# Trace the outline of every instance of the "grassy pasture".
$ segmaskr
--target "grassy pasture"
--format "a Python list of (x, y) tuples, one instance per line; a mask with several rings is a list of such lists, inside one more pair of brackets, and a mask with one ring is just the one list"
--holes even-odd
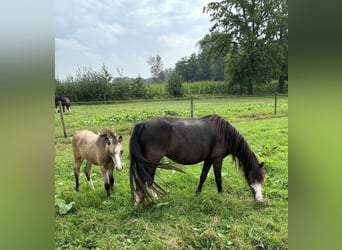
[(157, 115), (172, 115), (182, 117), (190, 117), (190, 100), (142, 101), (104, 105), (73, 105), (73, 113), (65, 113), (65, 121), (69, 138), (76, 130), (84, 128), (96, 131), (108, 126), (124, 137), (123, 171), (114, 173), (115, 178), (114, 191), (111, 197), (107, 200), (100, 171), (97, 166), (93, 166), (93, 179), (96, 190), (90, 190), (83, 172), (84, 164), (80, 178), (80, 190), (77, 194), (74, 190), (73, 162), (70, 139), (63, 137), (59, 114), (55, 114), (55, 196), (67, 204), (72, 204), (72, 208), (65, 214), (61, 214), (56, 206), (56, 219), (55, 240), (57, 249), (158, 249), (162, 248), (175, 249), (284, 249), (288, 248), (288, 159), (288, 99), (284, 96), (279, 96), (277, 115), (274, 115), (274, 97), (235, 97), (194, 99), (194, 116), (198, 117), (209, 114), (216, 113), (231, 121), (247, 140), (259, 159), (265, 161), (267, 174), (263, 190), (265, 202), (261, 204), (255, 203), (246, 182), (229, 157), (224, 160), (222, 169), (223, 185), (223, 194), (217, 194), (213, 171), (211, 169), (200, 196), (194, 196), (203, 163), (187, 166), (181, 166), (187, 173), (158, 170), (156, 180), (169, 191), (167, 195), (158, 199), (154, 205), (145, 209), (141, 207), (133, 207), (130, 201), (128, 144), (131, 131), (135, 123)]

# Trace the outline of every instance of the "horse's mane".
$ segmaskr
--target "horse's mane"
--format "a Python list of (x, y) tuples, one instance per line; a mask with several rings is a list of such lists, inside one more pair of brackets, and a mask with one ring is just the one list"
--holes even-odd
[[(232, 124), (218, 115), (210, 115), (210, 119), (215, 122), (218, 133), (223, 135), (224, 144), (228, 146), (228, 150), (229, 150), (228, 154), (231, 154), (234, 162), (238, 164), (239, 168), (243, 170), (245, 177), (249, 182), (250, 177), (254, 180), (262, 181), (264, 178), (263, 173), (260, 174), (259, 168), (258, 161), (256, 156), (243, 136)], [(253, 168), (256, 164), (258, 168)], [(252, 176), (248, 175), (251, 174)]]
[(99, 133), (99, 136), (103, 136), (106, 135), (111, 137), (115, 137), (116, 135), (111, 129), (107, 128), (104, 128), (106, 129), (102, 129)]
[(98, 133), (99, 136), (97, 140), (98, 147), (99, 146), (101, 146), (101, 148), (104, 148), (105, 144), (105, 140), (106, 136), (108, 138), (114, 138), (114, 140), (116, 139), (116, 135), (111, 129), (107, 128), (106, 128), (102, 130)]

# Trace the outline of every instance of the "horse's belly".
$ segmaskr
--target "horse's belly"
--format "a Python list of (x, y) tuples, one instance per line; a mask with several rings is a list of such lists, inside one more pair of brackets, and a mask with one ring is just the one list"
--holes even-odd
[(204, 160), (208, 157), (208, 154), (203, 152), (204, 151), (192, 151), (188, 149), (186, 151), (184, 150), (180, 150), (180, 151), (167, 154), (166, 156), (172, 160), (178, 163), (186, 165), (195, 164)]

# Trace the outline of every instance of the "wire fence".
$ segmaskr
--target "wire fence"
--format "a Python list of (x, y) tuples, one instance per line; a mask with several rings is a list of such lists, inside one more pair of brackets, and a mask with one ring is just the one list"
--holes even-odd
[[(171, 101), (192, 100), (210, 99), (225, 98), (242, 98), (263, 97), (268, 97), (273, 95), (267, 94), (263, 94), (265, 95), (219, 95), (197, 96), (190, 96), (182, 97), (164, 98), (142, 99), (134, 99), (118, 100), (114, 100), (92, 101), (75, 101), (75, 102), (71, 100), (71, 105), (101, 105), (112, 104), (127, 103), (142, 102), (140, 101), (149, 102)], [(278, 97), (283, 96), (287, 97), (289, 93), (278, 93), (276, 92), (273, 96)]]

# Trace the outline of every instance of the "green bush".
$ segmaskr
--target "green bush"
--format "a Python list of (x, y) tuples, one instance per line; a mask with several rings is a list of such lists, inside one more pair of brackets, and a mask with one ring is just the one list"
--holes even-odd
[(181, 76), (182, 75), (180, 75), (176, 73), (172, 73), (169, 78), (167, 84), (167, 92), (171, 95), (169, 96), (176, 97), (180, 97), (183, 95), (183, 91), (182, 84), (183, 80)]

